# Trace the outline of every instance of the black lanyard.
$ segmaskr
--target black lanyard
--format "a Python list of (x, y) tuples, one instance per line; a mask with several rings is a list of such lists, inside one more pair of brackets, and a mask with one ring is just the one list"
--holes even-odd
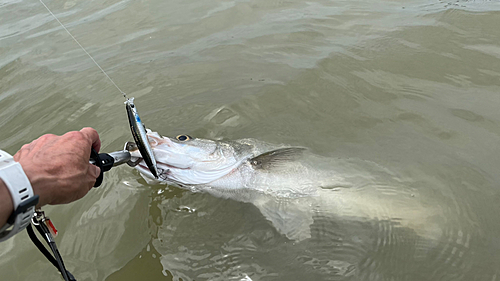
[[(32, 219), (32, 224), (28, 225), (27, 230), (29, 236), (35, 245), (41, 252), (59, 271), (63, 277), (65, 281), (76, 281), (75, 277), (65, 268), (62, 258), (58, 250), (54, 239), (51, 233), (45, 223), (45, 217), (43, 212), (36, 212), (35, 216)], [(52, 251), (53, 255), (47, 249), (41, 242), (37, 237), (33, 230), (32, 225), (34, 225), (37, 230), (47, 243)], [(41, 214), (41, 219), (36, 216)]]

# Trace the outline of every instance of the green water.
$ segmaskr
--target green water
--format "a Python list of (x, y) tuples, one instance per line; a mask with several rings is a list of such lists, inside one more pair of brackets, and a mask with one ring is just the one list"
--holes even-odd
[[(137, 172), (124, 165), (107, 172), (104, 184), (76, 203), (44, 208), (60, 231), (56, 240), (69, 270), (80, 280), (490, 280), (500, 279), (500, 176), (498, 172), (500, 165), (500, 1), (445, 1), (429, 0), (399, 1), (217, 1), (47, 1), (45, 2), (126, 94), (134, 98), (146, 126), (168, 137), (184, 133), (201, 138), (222, 139), (254, 138), (271, 143), (302, 146), (323, 157), (372, 161), (404, 180), (402, 185), (413, 193), (420, 208), (413, 212), (430, 211), (440, 227), (433, 239), (421, 239), (412, 230), (379, 220), (336, 220), (318, 215), (311, 226), (312, 238), (296, 242), (281, 234), (252, 204), (218, 198), (173, 187), (147, 185)], [(38, 1), (0, 0), (0, 148), (14, 154), (23, 144), (47, 133), (59, 134), (91, 125), (99, 132), (105, 153), (121, 149), (131, 138), (121, 94), (107, 79)], [(25, 232), (0, 245), (0, 275), (2, 280), (60, 280), (57, 273), (30, 242)], [(408, 200), (394, 196), (387, 206)]]

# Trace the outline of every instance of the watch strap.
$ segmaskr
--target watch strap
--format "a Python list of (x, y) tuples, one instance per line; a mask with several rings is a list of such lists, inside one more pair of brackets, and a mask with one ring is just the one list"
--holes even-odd
[(1, 150), (0, 151), (0, 177), (11, 194), (14, 210), (12, 214), (9, 218), (6, 225), (0, 229), (0, 241), (9, 238), (27, 227), (34, 213), (35, 207), (38, 202), (38, 196), (35, 196), (29, 180), (24, 172), (21, 165), (17, 162), (15, 162), (11, 155)]

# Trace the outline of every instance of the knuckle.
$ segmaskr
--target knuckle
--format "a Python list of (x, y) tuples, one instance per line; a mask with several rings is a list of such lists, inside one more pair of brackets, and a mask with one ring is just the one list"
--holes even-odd
[(96, 130), (90, 127), (84, 127), (80, 132), (85, 135), (91, 139), (98, 139), (98, 134)]
[(66, 133), (65, 136), (71, 139), (76, 141), (80, 141), (85, 140), (85, 136), (80, 132), (76, 131), (73, 131)]
[(97, 132), (94, 128), (90, 127), (85, 127), (79, 132), (84, 132), (90, 135), (97, 134)]
[(46, 141), (51, 139), (57, 136), (53, 134), (46, 134), (44, 135), (43, 135), (40, 137), (39, 138), (40, 141)]

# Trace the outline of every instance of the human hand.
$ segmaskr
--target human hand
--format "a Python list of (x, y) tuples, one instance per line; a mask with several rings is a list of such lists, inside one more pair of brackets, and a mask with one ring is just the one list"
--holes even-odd
[(101, 145), (98, 134), (93, 128), (83, 128), (82, 130), (69, 132), (61, 136), (52, 135), (50, 134), (44, 135), (30, 143), (25, 145), (13, 156), (15, 161), (20, 163), (32, 185), (35, 195), (39, 195), (39, 202), (38, 207), (48, 204), (54, 205), (67, 203), (75, 201), (85, 196), (92, 187), (100, 173), (100, 169), (96, 166), (88, 163), (92, 147), (98, 152)]

